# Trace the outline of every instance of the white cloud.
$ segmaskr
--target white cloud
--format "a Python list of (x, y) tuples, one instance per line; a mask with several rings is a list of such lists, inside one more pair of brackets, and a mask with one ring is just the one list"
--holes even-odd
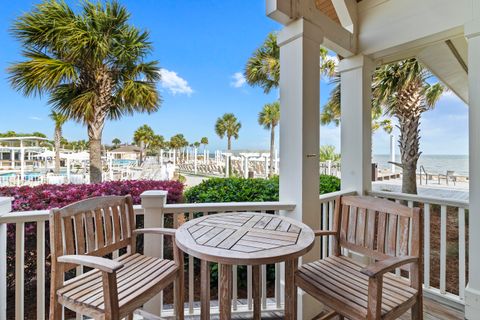
[(30, 116), (29, 119), (32, 120), (38, 121), (42, 121), (42, 118), (35, 116)]
[(236, 88), (240, 88), (244, 86), (246, 82), (246, 80), (244, 76), (241, 72), (237, 72), (233, 74), (231, 78), (233, 79), (230, 84), (232, 87)]
[(179, 76), (176, 72), (165, 69), (160, 69), (161, 79), (161, 87), (169, 91), (172, 95), (181, 94), (185, 94), (189, 96), (194, 92), (186, 80)]

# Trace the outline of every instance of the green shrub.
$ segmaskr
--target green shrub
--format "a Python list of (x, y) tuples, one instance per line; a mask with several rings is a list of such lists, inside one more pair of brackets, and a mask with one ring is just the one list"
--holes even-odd
[(320, 178), (320, 194), (324, 194), (339, 191), (340, 189), (340, 183), (341, 183), (340, 179), (335, 176), (325, 175), (321, 175)]
[[(247, 179), (233, 177), (235, 178), (212, 178), (204, 181), (198, 185), (188, 189), (185, 193), (186, 202), (191, 203), (222, 202), (248, 202), (271, 201), (279, 201), (279, 178), (275, 177), (268, 179)], [(320, 175), (320, 193), (323, 194), (334, 192), (340, 190), (340, 179), (334, 176)]]
[(278, 201), (279, 191), (278, 176), (270, 179), (255, 179), (233, 178), (212, 178), (204, 181), (198, 185), (188, 189), (184, 194), (186, 202), (191, 203), (220, 202), (247, 202), (270, 201)]

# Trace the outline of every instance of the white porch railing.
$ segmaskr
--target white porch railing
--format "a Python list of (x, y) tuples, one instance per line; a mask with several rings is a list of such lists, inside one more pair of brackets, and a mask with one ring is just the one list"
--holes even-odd
[[(425, 274), (425, 294), (444, 303), (460, 306), (464, 304), (464, 290), (466, 282), (466, 240), (468, 226), (466, 216), (468, 202), (431, 198), (386, 192), (373, 192), (372, 195), (397, 201), (407, 201), (409, 206), (420, 206), (424, 208), (425, 224), (424, 256)], [(10, 213), (10, 200), (3, 198), (0, 204), (0, 319), (7, 319), (7, 254), (15, 261), (14, 278), (10, 274), (9, 281), (14, 281), (15, 291), (14, 299), (8, 296), (8, 305), (15, 305), (15, 319), (25, 319), (25, 259), (31, 256), (35, 250), (34, 280), (36, 284), (36, 319), (45, 319), (48, 312), (46, 308), (46, 295), (45, 272), (47, 250), (46, 246), (48, 210)], [(174, 227), (183, 221), (202, 215), (233, 211), (245, 211), (274, 212), (294, 210), (295, 205), (277, 202), (243, 203), (177, 204), (164, 204), (162, 199), (157, 198), (155, 202), (160, 204), (154, 207), (135, 206), (136, 216), (144, 216), (146, 227), (162, 225), (165, 220), (176, 216)], [(283, 306), (280, 278), (280, 265), (275, 265), (274, 295), (267, 298), (266, 266), (262, 266), (262, 310), (281, 310)], [(343, 191), (320, 196), (321, 216), (320, 229), (332, 229), (335, 200), (339, 195), (355, 194), (355, 192)], [(185, 313), (189, 315), (196, 315), (200, 312), (195, 294), (195, 277), (194, 258), (188, 256), (186, 269), (188, 275), (185, 279), (188, 295)], [(238, 267), (234, 267), (233, 311), (239, 313), (252, 312), (252, 269), (247, 267), (247, 304), (239, 303)], [(331, 243), (329, 237), (322, 237), (320, 257), (328, 257), (332, 251)], [(174, 315), (170, 305), (157, 304), (158, 309), (152, 311), (165, 317)], [(453, 219), (458, 222), (458, 236), (453, 237), (447, 231), (447, 223)], [(145, 251), (155, 251), (162, 241), (145, 241)], [(33, 249), (25, 250), (26, 234), (30, 234), (29, 241), (33, 242)], [(454, 287), (446, 281), (449, 277), (458, 277)], [(14, 247), (7, 248), (8, 237), (14, 237)], [(213, 305), (210, 313), (215, 314), (219, 309)], [(439, 222), (437, 231), (432, 229), (437, 221)], [(432, 238), (431, 234), (438, 234), (438, 241)], [(458, 258), (452, 256), (451, 251), (458, 252)], [(150, 202), (156, 198), (151, 196)], [(142, 203), (147, 203), (143, 198)], [(434, 265), (439, 267), (434, 269)]]
[[(48, 210), (17, 212), (10, 212), (10, 198), (0, 198), (0, 220), (0, 319), (8, 319), (7, 312), (7, 300), (9, 306), (15, 305), (15, 319), (26, 319), (25, 307), (26, 295), (25, 286), (25, 260), (26, 254), (31, 256), (35, 252), (34, 280), (36, 284), (36, 319), (46, 319), (48, 315), (45, 302), (50, 298), (46, 294), (46, 267), (47, 238), (46, 229), (49, 214)], [(187, 220), (200, 215), (213, 214), (221, 212), (241, 211), (273, 212), (277, 215), (280, 210), (290, 211), (294, 209), (295, 205), (277, 202), (256, 202), (254, 203), (221, 203), (199, 204), (180, 204), (164, 205), (162, 211), (162, 221), (156, 221), (155, 226), (174, 215), (178, 218)], [(283, 306), (280, 293), (280, 267), (277, 263), (275, 267), (275, 282), (274, 297), (267, 297), (266, 265), (262, 266), (262, 309), (267, 310), (281, 310)], [(238, 292), (237, 266), (234, 270), (233, 295), (233, 312), (240, 313), (253, 311), (252, 298), (252, 269), (247, 266), (247, 304), (240, 304)], [(187, 315), (199, 314), (194, 287), (199, 284), (194, 282), (194, 258), (188, 255), (188, 275), (185, 279), (188, 290), (187, 306), (185, 311)], [(14, 273), (15, 299), (7, 297), (7, 270), (8, 264), (7, 257), (9, 253), (11, 260), (14, 252), (15, 269)], [(153, 220), (146, 218), (151, 215), (158, 220), (157, 211), (137, 205), (133, 207), (137, 216), (145, 216), (145, 227), (151, 227), (146, 223)], [(155, 311), (165, 317), (172, 316), (173, 312), (171, 305), (163, 307), (161, 302), (159, 309)], [(25, 250), (26, 233), (30, 234), (29, 241), (35, 239), (34, 248)], [(152, 250), (151, 246), (157, 246), (160, 241), (154, 242), (144, 242), (144, 251)], [(7, 250), (7, 239), (13, 236), (15, 240), (14, 249)], [(218, 312), (218, 308), (213, 306), (210, 313)], [(174, 227), (178, 226), (179, 219), (175, 219)], [(34, 302), (27, 300), (30, 305)], [(77, 319), (81, 319), (78, 314)]]

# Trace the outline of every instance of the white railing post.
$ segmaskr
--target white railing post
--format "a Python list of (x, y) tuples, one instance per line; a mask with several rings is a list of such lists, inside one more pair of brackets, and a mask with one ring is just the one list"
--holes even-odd
[[(7, 305), (7, 223), (1, 223), (0, 226), (0, 319), (7, 319), (6, 315)], [(0, 200), (0, 216), (11, 212), (11, 198), (1, 197)]]
[[(149, 191), (146, 191), (141, 194), (141, 205), (144, 211), (144, 227), (147, 228), (163, 227), (164, 223), (164, 208), (166, 204), (167, 196), (168, 192), (160, 190), (153, 190)], [(144, 254), (147, 256), (163, 258), (163, 236), (153, 235), (144, 235)], [(144, 306), (145, 311), (158, 316), (161, 316), (163, 305), (162, 293), (149, 300)]]

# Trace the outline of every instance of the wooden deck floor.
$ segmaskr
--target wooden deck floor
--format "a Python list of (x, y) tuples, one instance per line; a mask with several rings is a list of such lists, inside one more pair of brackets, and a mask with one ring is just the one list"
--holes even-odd
[[(424, 320), (464, 320), (464, 315), (463, 311), (444, 305), (430, 299), (426, 298), (424, 300)], [(267, 320), (277, 320), (284, 319), (283, 312), (263, 312), (262, 315), (262, 319)], [(247, 319), (252, 319), (252, 316), (249, 314), (239, 314), (232, 316), (232, 319), (240, 320)], [(403, 320), (410, 320), (411, 318), (409, 313), (403, 315), (400, 319)], [(196, 320), (201, 318), (198, 316), (186, 316), (185, 319)], [(219, 317), (211, 315), (210, 319), (215, 320), (219, 319)], [(212, 301), (213, 305), (216, 302)], [(243, 303), (240, 300), (239, 303)], [(148, 319), (146, 316), (144, 319)]]

